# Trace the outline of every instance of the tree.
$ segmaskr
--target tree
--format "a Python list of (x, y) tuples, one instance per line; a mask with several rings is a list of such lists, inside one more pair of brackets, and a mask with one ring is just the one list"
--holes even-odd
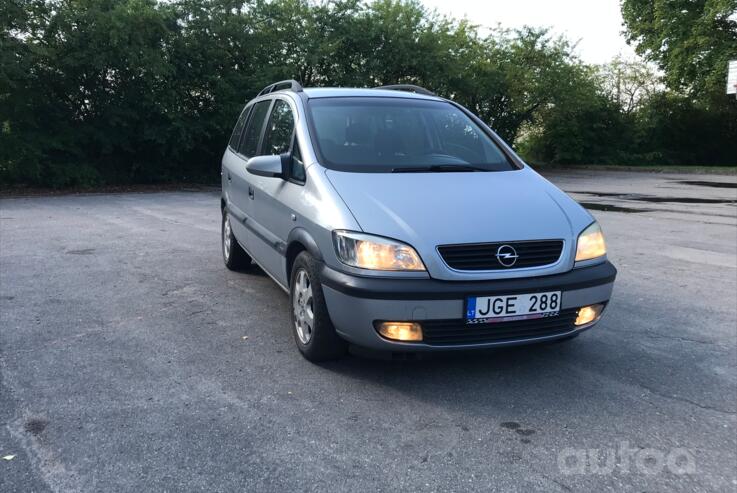
[[(509, 142), (543, 162), (641, 162), (657, 155), (670, 162), (698, 159), (700, 164), (733, 162), (737, 104), (724, 102), (722, 60), (733, 54), (733, 22), (723, 15), (736, 0), (698, 0), (673, 11), (672, 2), (655, 1), (653, 8), (659, 23), (667, 12), (698, 14), (693, 22), (667, 28), (668, 43), (658, 43), (645, 1), (625, 0), (625, 7), (634, 17), (631, 38), (665, 68), (671, 94), (656, 88), (645, 66), (616, 62), (605, 69), (606, 77), (576, 58), (567, 39), (551, 36), (545, 29), (494, 30), (482, 36), (478, 27), (425, 9), (417, 0), (340, 0), (320, 2), (309, 0), (5, 0), (0, 3), (0, 182), (62, 187), (117, 182), (216, 181), (223, 148), (244, 102), (274, 80), (295, 78), (307, 86), (373, 86), (397, 83), (416, 83), (469, 107)], [(699, 34), (696, 40), (672, 37), (682, 32)], [(691, 88), (686, 96), (677, 93), (680, 84)], [(705, 128), (711, 132), (698, 142), (687, 136), (703, 135)], [(704, 148), (706, 152), (694, 152), (683, 143)], [(699, 23), (714, 27), (714, 34)], [(684, 60), (698, 64), (694, 70)]]
[(656, 74), (649, 64), (638, 60), (627, 60), (617, 56), (613, 61), (602, 66), (600, 70), (601, 85), (611, 100), (617, 103), (625, 114), (630, 114), (640, 108), (644, 102), (663, 89), (662, 78)]
[(724, 93), (727, 62), (731, 59), (737, 59), (737, 0), (622, 0), (622, 13), (627, 32), (628, 41), (634, 44), (638, 53), (657, 63), (664, 72), (667, 85), (677, 91), (685, 91), (694, 97), (704, 100), (714, 95)]
[(608, 97), (602, 86), (596, 68), (580, 65), (570, 70), (561, 90), (550, 104), (540, 111), (539, 124), (530, 126), (521, 145), (521, 150), (526, 157), (534, 162), (561, 164), (621, 164), (626, 152), (630, 147), (628, 121), (617, 102)]
[(670, 91), (654, 93), (647, 101), (639, 115), (641, 155), (657, 155), (667, 162), (693, 164), (737, 164), (737, 101), (725, 95), (726, 72), (728, 60), (737, 59), (737, 0), (622, 0), (622, 12), (629, 42), (635, 44), (637, 52), (658, 64), (665, 74), (664, 79)]

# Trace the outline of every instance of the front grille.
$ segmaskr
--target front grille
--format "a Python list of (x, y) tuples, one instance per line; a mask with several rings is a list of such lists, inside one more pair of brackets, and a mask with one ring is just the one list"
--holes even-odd
[(423, 343), (430, 345), (446, 345), (479, 344), (510, 341), (521, 341), (534, 338), (558, 335), (571, 331), (577, 315), (577, 309), (561, 310), (558, 316), (527, 320), (479, 324), (467, 324), (464, 319), (441, 320), (430, 320), (421, 322), (423, 333)]
[[(471, 271), (482, 270), (491, 270), (512, 269), (543, 266), (554, 263), (560, 258), (564, 242), (560, 240), (546, 240), (544, 241), (529, 241), (485, 243), (450, 245), (439, 246), (438, 251), (448, 266), (454, 269)], [(499, 248), (506, 245), (512, 247), (518, 256), (513, 264), (508, 266), (501, 263), (497, 255)]]

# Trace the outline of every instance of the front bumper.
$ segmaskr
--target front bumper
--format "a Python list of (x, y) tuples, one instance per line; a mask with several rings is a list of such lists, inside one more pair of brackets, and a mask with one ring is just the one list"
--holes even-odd
[[(608, 261), (594, 266), (575, 269), (562, 274), (538, 277), (484, 281), (444, 281), (432, 279), (382, 278), (354, 276), (323, 266), (322, 273), (323, 290), (331, 319), (338, 333), (349, 342), (371, 349), (393, 351), (426, 351), (494, 347), (541, 342), (567, 337), (594, 325), (575, 328), (571, 321), (579, 307), (599, 303), (607, 303), (611, 296), (617, 269)], [(545, 330), (528, 322), (526, 326), (466, 326), (464, 319), (464, 300), (470, 296), (484, 296), (553, 291), (559, 289), (562, 293), (561, 316), (554, 321), (550, 319), (545, 322), (554, 325)], [(388, 340), (379, 335), (374, 328), (375, 320), (415, 321), (443, 334), (452, 333), (465, 336), (456, 338), (430, 338), (420, 343), (406, 343)], [(504, 335), (495, 329), (504, 329), (508, 337)], [(484, 338), (483, 330), (492, 335)], [(477, 335), (471, 335), (469, 331), (476, 331)]]

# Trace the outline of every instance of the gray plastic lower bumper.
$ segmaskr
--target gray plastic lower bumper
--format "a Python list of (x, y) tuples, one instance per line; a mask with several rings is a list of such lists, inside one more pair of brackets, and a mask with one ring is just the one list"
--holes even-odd
[[(611, 297), (616, 269), (608, 262), (604, 265), (586, 268), (560, 275), (497, 282), (491, 281), (469, 284), (468, 288), (459, 290), (457, 283), (445, 283), (449, 289), (434, 289), (421, 290), (425, 295), (423, 300), (416, 290), (402, 292), (402, 285), (408, 285), (406, 280), (398, 279), (394, 280), (382, 279), (380, 292), (386, 292), (387, 283), (397, 283), (390, 288), (393, 292), (390, 299), (374, 298), (366, 286), (362, 286), (363, 280), (351, 276), (344, 290), (333, 281), (336, 276), (325, 276), (329, 281), (322, 286), (331, 319), (341, 337), (357, 345), (377, 350), (400, 351), (426, 351), (494, 347), (541, 342), (569, 336), (584, 329), (573, 329), (569, 332), (549, 337), (529, 338), (488, 343), (458, 344), (444, 346), (390, 341), (381, 337), (375, 330), (373, 324), (375, 320), (413, 321), (462, 319), (464, 312), (464, 298), (469, 295), (475, 295), (546, 291), (559, 288), (562, 292), (562, 310), (600, 303), (606, 303)], [(412, 287), (417, 288), (424, 280), (412, 280)], [(428, 279), (424, 281), (437, 287), (437, 281)], [(501, 293), (498, 284), (503, 284)]]

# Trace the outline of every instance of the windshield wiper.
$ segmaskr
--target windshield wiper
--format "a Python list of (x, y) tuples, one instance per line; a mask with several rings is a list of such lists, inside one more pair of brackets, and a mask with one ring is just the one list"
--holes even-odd
[(425, 172), (462, 172), (489, 171), (488, 169), (469, 165), (450, 165), (434, 165), (418, 167), (401, 167), (392, 169), (392, 173), (402, 173)]

